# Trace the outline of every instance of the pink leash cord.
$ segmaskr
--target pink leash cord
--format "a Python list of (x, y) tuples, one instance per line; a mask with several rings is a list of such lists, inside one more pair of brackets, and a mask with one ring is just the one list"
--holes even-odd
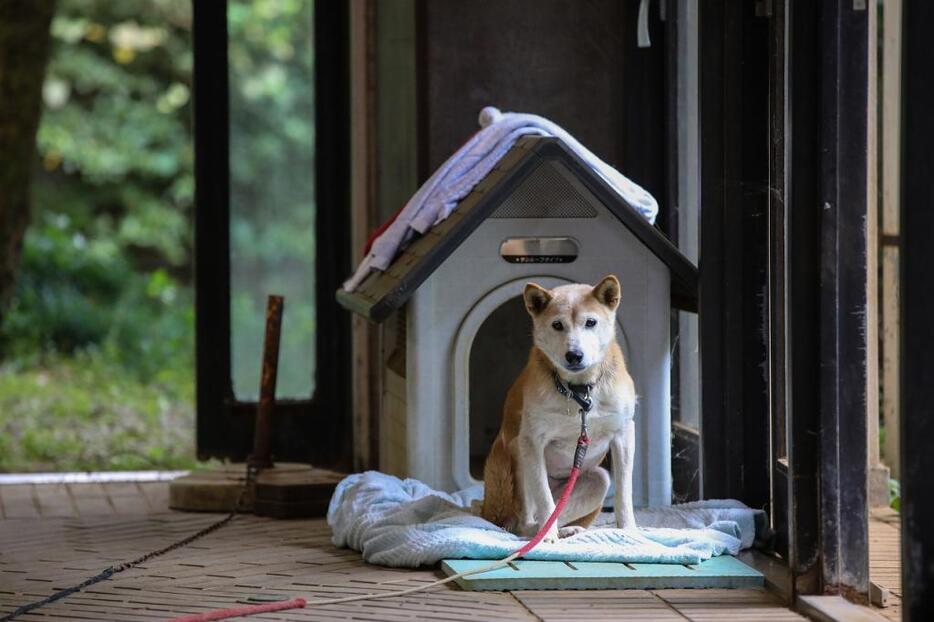
[(172, 619), (170, 622), (205, 622), (243, 616), (248, 616), (258, 614), (300, 608), (304, 608), (306, 604), (306, 600), (302, 598), (295, 598), (285, 601), (255, 605), (246, 605), (239, 607), (223, 609), (219, 609), (201, 613), (186, 615)]
[(534, 537), (526, 544), (513, 554), (521, 557), (528, 553), (538, 545), (555, 523), (566, 505), (570, 497), (580, 472), (583, 455), (589, 443), (589, 439), (584, 431), (578, 439), (578, 448), (575, 457), (574, 465), (570, 473), (564, 488), (554, 510), (544, 525)]

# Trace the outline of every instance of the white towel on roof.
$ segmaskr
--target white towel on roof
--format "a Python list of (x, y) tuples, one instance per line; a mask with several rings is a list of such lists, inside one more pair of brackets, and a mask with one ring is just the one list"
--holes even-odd
[(372, 270), (385, 270), (395, 258), (398, 252), (416, 233), (422, 234), (446, 218), (456, 206), (496, 165), (521, 137), (530, 135), (558, 137), (652, 224), (659, 208), (652, 195), (600, 159), (557, 124), (537, 115), (518, 113), (503, 113), (493, 107), (485, 107), (480, 114), (479, 121), (482, 129), (473, 136), (438, 169), (410, 199), (394, 221), (373, 243), (367, 256), (362, 260), (354, 274), (343, 286), (346, 291), (354, 291)]
[[(391, 475), (371, 471), (349, 476), (339, 483), (330, 502), (327, 519), (333, 533), (332, 540), (335, 545), (360, 551), (366, 562), (396, 567), (415, 567), (432, 564), (447, 558), (500, 559), (519, 548), (526, 541), (473, 514), (471, 505), (483, 495), (482, 484), (451, 495), (434, 490), (414, 479), (401, 480)], [(591, 561), (695, 564), (720, 554), (735, 554), (741, 549), (751, 546), (757, 534), (764, 535), (767, 529), (765, 513), (731, 500), (710, 500), (677, 506), (636, 509), (637, 533), (614, 528), (611, 515), (602, 515), (594, 528), (554, 543), (542, 543), (526, 555), (525, 559), (564, 561)]]

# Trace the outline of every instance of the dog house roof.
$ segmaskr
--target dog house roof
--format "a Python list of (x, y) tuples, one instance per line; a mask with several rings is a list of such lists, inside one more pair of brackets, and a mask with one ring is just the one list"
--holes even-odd
[(520, 187), (520, 183), (545, 161), (558, 160), (631, 232), (671, 271), (671, 303), (677, 308), (694, 311), (697, 307), (697, 269), (671, 242), (630, 205), (572, 151), (556, 138), (531, 136), (520, 139), (489, 174), (462, 200), (446, 219), (418, 238), (400, 253), (385, 272), (372, 272), (353, 292), (338, 290), (337, 299), (341, 306), (378, 323), (404, 305), (416, 290), (485, 219), (489, 217)]

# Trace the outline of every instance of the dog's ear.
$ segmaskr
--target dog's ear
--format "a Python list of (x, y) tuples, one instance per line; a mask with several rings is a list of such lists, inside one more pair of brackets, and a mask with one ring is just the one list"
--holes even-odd
[(552, 298), (551, 293), (547, 290), (536, 284), (532, 283), (527, 283), (525, 287), (523, 296), (526, 308), (530, 315), (535, 316), (542, 312), (550, 302)]
[(621, 289), (620, 284), (616, 276), (612, 275), (608, 275), (601, 280), (592, 290), (592, 295), (600, 302), (615, 311), (619, 304), (620, 300)]

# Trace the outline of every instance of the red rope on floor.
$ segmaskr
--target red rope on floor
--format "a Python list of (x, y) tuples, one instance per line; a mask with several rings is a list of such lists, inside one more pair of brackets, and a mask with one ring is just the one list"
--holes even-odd
[(257, 605), (246, 605), (238, 607), (223, 609), (219, 609), (201, 613), (186, 615), (172, 619), (170, 622), (205, 622), (278, 611), (301, 608), (305, 608), (306, 600), (302, 598), (296, 598), (290, 600)]

